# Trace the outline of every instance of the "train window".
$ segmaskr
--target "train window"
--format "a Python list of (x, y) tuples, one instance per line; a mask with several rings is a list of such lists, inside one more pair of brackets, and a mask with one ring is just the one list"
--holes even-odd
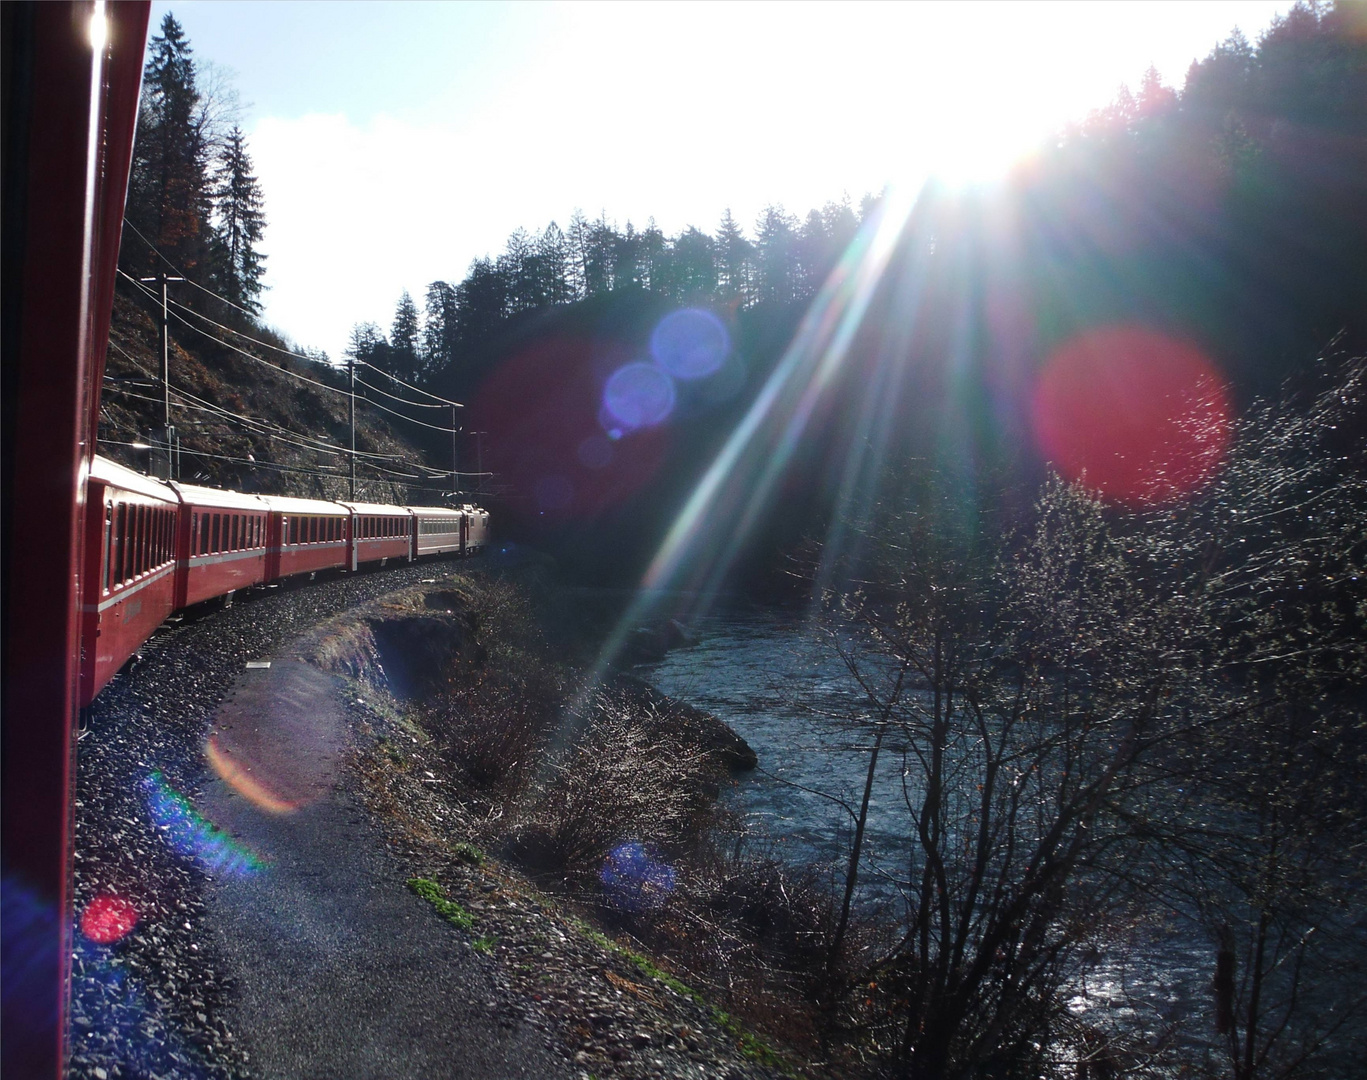
[(209, 532), (210, 524), (208, 514), (199, 515), (199, 539), (198, 550), (199, 554), (207, 554), (209, 550)]
[(148, 540), (148, 508), (139, 503), (133, 509), (133, 577), (137, 577), (142, 571), (142, 566), (146, 557), (146, 540)]
[(128, 538), (127, 504), (119, 503), (114, 542), (117, 548), (114, 559), (115, 569), (115, 582), (120, 583), (127, 579), (126, 571), (128, 557), (127, 552), (129, 547)]
[(220, 530), (220, 515), (216, 514), (210, 514), (211, 524), (210, 552), (216, 552), (219, 550)]
[(111, 504), (105, 503), (102, 561), (102, 591), (108, 593), (111, 583), (111, 561), (114, 551), (113, 529), (114, 517), (114, 511)]
[(319, 518), (315, 516), (310, 519), (310, 542), (317, 542), (319, 538)]

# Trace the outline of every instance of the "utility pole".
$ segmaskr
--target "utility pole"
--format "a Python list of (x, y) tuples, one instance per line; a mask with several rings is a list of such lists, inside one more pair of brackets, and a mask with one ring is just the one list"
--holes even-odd
[(476, 436), (477, 456), (477, 494), (482, 494), (482, 488), (484, 476), (482, 461), (482, 436), (485, 432), (477, 431), (472, 433)]
[(161, 306), (160, 331), (162, 358), (161, 375), (163, 402), (163, 434), (165, 441), (168, 479), (176, 479), (178, 475), (178, 455), (173, 452), (176, 435), (171, 423), (169, 377), (169, 315), (168, 282), (184, 282), (185, 277), (169, 276), (163, 271), (154, 277), (139, 278), (143, 282), (159, 282), (161, 289)]
[(456, 419), (456, 405), (452, 403), (451, 410), (452, 421), (451, 438), (452, 462), (452, 487), (453, 493), (458, 494), (460, 489), (457, 442), (458, 429)]
[(349, 481), (349, 499), (354, 502), (356, 493), (355, 488), (356, 479), (355, 472), (356, 439), (355, 418), (355, 375), (356, 357), (352, 355), (349, 359), (350, 387), (349, 418), (350, 430)]

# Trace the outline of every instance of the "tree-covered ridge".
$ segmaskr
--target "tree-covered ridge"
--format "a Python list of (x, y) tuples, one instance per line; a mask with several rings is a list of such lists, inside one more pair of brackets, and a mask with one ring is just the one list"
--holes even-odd
[[(938, 253), (943, 279), (1003, 240), (983, 233), (988, 215), (1012, 223), (1018, 290), (1043, 325), (1157, 317), (1236, 357), (1234, 375), (1267, 389), (1297, 358), (1308, 357), (1340, 330), (1362, 338), (1367, 301), (1367, 44), (1361, 4), (1299, 3), (1252, 45), (1237, 31), (1191, 67), (1180, 90), (1165, 86), (1152, 68), (1135, 91), (1122, 87), (1112, 105), (1067, 128), (995, 193), (950, 193), (928, 188), (907, 231)], [(427, 291), (416, 348), (392, 342), (375, 323), (358, 327), (350, 352), (409, 377), (435, 378), (443, 385), (518, 315), (626, 290), (644, 290), (675, 303), (731, 311), (809, 302), (880, 199), (867, 195), (856, 209), (847, 198), (799, 216), (772, 204), (749, 229), (728, 211), (711, 233), (692, 225), (669, 237), (651, 219), (644, 229), (576, 211), (565, 228), (553, 221), (539, 232), (516, 230), (500, 255), (476, 259), (460, 283), (433, 282)]]
[(128, 274), (144, 276), (177, 270), (240, 309), (258, 314), (265, 256), (258, 250), (265, 226), (264, 198), (238, 121), (239, 108), (235, 92), (222, 74), (209, 65), (207, 73), (198, 66), (186, 33), (170, 11), (149, 43), (125, 217), (133, 234), (122, 247), (119, 264)]
[(712, 235), (692, 225), (670, 238), (652, 220), (639, 232), (630, 220), (621, 228), (604, 213), (592, 221), (576, 209), (566, 230), (553, 220), (538, 234), (516, 229), (501, 256), (475, 259), (465, 279), (456, 285), (437, 280), (428, 287), (419, 331), (411, 330), (418, 314), (407, 291), (401, 297), (389, 338), (376, 323), (359, 324), (353, 331), (348, 353), (407, 378), (431, 376), (444, 371), (465, 352), (479, 349), (513, 316), (625, 290), (645, 290), (677, 303), (747, 308), (762, 304), (787, 305), (811, 300), (879, 200), (866, 196), (857, 213), (847, 198), (810, 211), (802, 220), (775, 203), (762, 211), (751, 240), (728, 209)]

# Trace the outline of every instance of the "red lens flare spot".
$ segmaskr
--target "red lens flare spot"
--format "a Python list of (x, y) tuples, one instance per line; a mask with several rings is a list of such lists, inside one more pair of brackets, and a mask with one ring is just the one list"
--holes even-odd
[(120, 940), (130, 932), (138, 921), (138, 912), (131, 902), (116, 895), (106, 894), (94, 898), (82, 912), (80, 923), (82, 933), (89, 939), (99, 944), (108, 945)]
[(1111, 501), (1132, 506), (1169, 504), (1194, 494), (1214, 476), (1225, 458), (1231, 435), (1231, 409), (1227, 388), (1211, 362), (1194, 345), (1157, 333), (1133, 327), (1112, 327), (1084, 332), (1069, 340), (1049, 358), (1039, 377), (1032, 399), (1033, 427), (1042, 452), (1068, 480), (1079, 482)]

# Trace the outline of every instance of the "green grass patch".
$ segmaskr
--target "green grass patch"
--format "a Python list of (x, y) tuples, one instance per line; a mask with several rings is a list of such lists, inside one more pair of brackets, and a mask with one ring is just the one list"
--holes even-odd
[(497, 938), (491, 935), (485, 935), (473, 939), (471, 943), (472, 947), (476, 950), (487, 955), (493, 953), (497, 944)]
[(791, 1065), (772, 1047), (762, 1039), (747, 1030), (731, 1015), (707, 1002), (699, 993), (675, 977), (664, 971), (648, 958), (622, 945), (583, 922), (574, 919), (574, 925), (587, 939), (607, 951), (627, 961), (648, 977), (658, 980), (670, 989), (709, 1009), (715, 1022), (739, 1041), (742, 1053), (765, 1066), (776, 1069), (791, 1077), (797, 1076)]
[(446, 898), (441, 888), (436, 882), (421, 878), (411, 878), (406, 882), (409, 888), (432, 905), (441, 916), (460, 929), (468, 930), (473, 927), (474, 919), (471, 913), (457, 903)]
[(478, 847), (468, 842), (459, 842), (453, 846), (452, 851), (456, 858), (472, 866), (481, 866), (484, 862), (484, 855)]

